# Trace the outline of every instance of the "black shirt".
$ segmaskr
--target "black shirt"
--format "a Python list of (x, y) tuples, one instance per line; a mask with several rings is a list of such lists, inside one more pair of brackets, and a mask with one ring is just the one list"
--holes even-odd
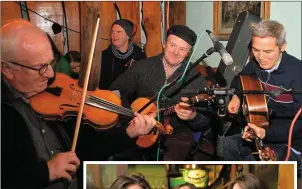
[(146, 56), (145, 52), (141, 48), (136, 45), (133, 44), (134, 49), (133, 50), (132, 54), (131, 54), (125, 59), (121, 59), (117, 57), (112, 53), (112, 49), (111, 45), (105, 50), (102, 53), (102, 57), (101, 68), (100, 77), (99, 88), (102, 89), (107, 90), (112, 83), (125, 71), (130, 67), (133, 62), (146, 58)]

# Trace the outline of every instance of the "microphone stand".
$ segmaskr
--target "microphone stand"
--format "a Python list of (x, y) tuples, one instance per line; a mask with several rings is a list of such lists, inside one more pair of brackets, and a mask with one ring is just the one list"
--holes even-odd
[[(189, 73), (190, 71), (191, 70), (196, 66), (204, 59), (211, 55), (215, 51), (214, 47), (209, 48), (198, 60), (197, 60), (193, 63), (191, 64), (193, 65), (188, 68), (186, 73)], [(156, 100), (159, 93), (159, 92), (151, 98), (149, 102), (145, 104), (142, 108), (138, 110), (138, 113), (140, 113), (152, 103)], [(176, 77), (170, 84), (170, 85), (167, 86), (166, 89), (169, 89), (170, 87), (175, 85), (175, 84), (178, 80), (178, 79), (182, 77), (183, 73), (182, 73)], [(164, 92), (162, 95), (164, 96)]]
[(282, 94), (302, 94), (302, 91), (298, 91), (292, 90), (288, 91), (281, 89), (269, 91), (261, 90), (243, 90), (243, 91), (232, 88), (211, 88), (207, 87), (203, 90), (196, 90), (196, 93), (200, 94), (217, 95), (223, 95), (227, 96), (235, 94), (248, 94), (252, 95), (259, 94), (268, 95), (273, 97), (277, 97)]
[(238, 93), (245, 94), (267, 94), (273, 97), (277, 97), (282, 94), (302, 94), (302, 91), (297, 91), (293, 90), (287, 91), (280, 89), (278, 90), (267, 91), (255, 90), (245, 90)]

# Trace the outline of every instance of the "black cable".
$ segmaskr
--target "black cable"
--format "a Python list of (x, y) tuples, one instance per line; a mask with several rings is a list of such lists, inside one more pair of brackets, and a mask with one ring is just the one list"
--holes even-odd
[[(30, 21), (30, 19), (27, 6), (26, 1), (22, 2), (24, 3), (23, 7), (24, 6), (26, 10), (22, 9), (22, 5), (20, 4), (21, 15), (22, 19), (28, 19), (26, 20)], [(26, 18), (24, 18), (23, 14), (23, 10), (26, 14)]]
[(120, 11), (116, 3), (116, 1), (113, 3), (118, 15), (120, 19), (122, 19)]
[[(22, 12), (22, 10), (27, 12), (28, 16), (28, 20), (30, 21), (30, 16), (29, 18), (28, 10), (45, 19), (49, 21), (50, 22), (55, 23), (59, 25), (63, 28), (77, 33), (81, 33), (79, 32), (69, 28), (66, 25), (66, 27), (59, 24), (54, 21), (51, 20), (47, 18), (32, 10), (28, 8), (27, 9), (27, 5), (25, 6), (20, 3), (21, 2), (15, 1), (16, 3), (20, 5), (21, 10)], [(66, 12), (65, 8), (63, 8), (64, 15), (66, 18)], [(110, 38), (105, 38), (101, 37), (101, 39), (106, 40), (110, 40)], [(68, 44), (68, 51), (69, 49), (69, 42)], [(67, 34), (68, 36), (68, 33), (66, 30)], [(22, 9), (24, 8), (27, 10)], [(119, 13), (119, 10), (118, 11)], [(66, 23), (67, 25), (67, 22)]]
[(23, 9), (22, 8), (24, 8), (28, 10), (41, 17), (50, 22), (55, 23), (61, 26), (62, 27), (74, 32), (79, 33), (81, 32), (79, 32), (74, 30), (63, 26), (59, 24), (54, 21), (51, 20), (47, 18), (32, 10), (26, 7), (19, 2), (17, 1), (15, 1), (16, 3), (20, 5), (20, 6), (22, 10), (27, 11)]

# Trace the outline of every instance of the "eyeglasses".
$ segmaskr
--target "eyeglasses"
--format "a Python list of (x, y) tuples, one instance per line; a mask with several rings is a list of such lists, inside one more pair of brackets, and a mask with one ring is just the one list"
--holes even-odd
[(1, 60), (1, 62), (3, 62), (9, 64), (9, 63), (12, 64), (20, 66), (26, 68), (33, 70), (38, 71), (41, 76), (43, 76), (43, 75), (47, 70), (49, 65), (50, 66), (53, 68), (55, 63), (56, 63), (55, 59), (54, 59), (49, 63), (51, 64), (46, 64), (42, 65), (39, 69), (27, 66), (14, 62)]

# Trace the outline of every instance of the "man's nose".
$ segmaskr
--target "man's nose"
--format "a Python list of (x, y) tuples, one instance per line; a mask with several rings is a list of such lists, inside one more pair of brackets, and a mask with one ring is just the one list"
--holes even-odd
[(259, 59), (261, 60), (265, 58), (265, 56), (264, 52), (261, 52), (260, 50), (259, 55)]
[(116, 36), (117, 36), (117, 32), (112, 32), (111, 35), (112, 38)]
[(174, 55), (178, 55), (179, 53), (179, 49), (177, 48), (176, 47), (173, 51)]
[(52, 67), (53, 66), (48, 65), (46, 72), (43, 74), (43, 77), (49, 78), (53, 78), (54, 76), (54, 71)]

